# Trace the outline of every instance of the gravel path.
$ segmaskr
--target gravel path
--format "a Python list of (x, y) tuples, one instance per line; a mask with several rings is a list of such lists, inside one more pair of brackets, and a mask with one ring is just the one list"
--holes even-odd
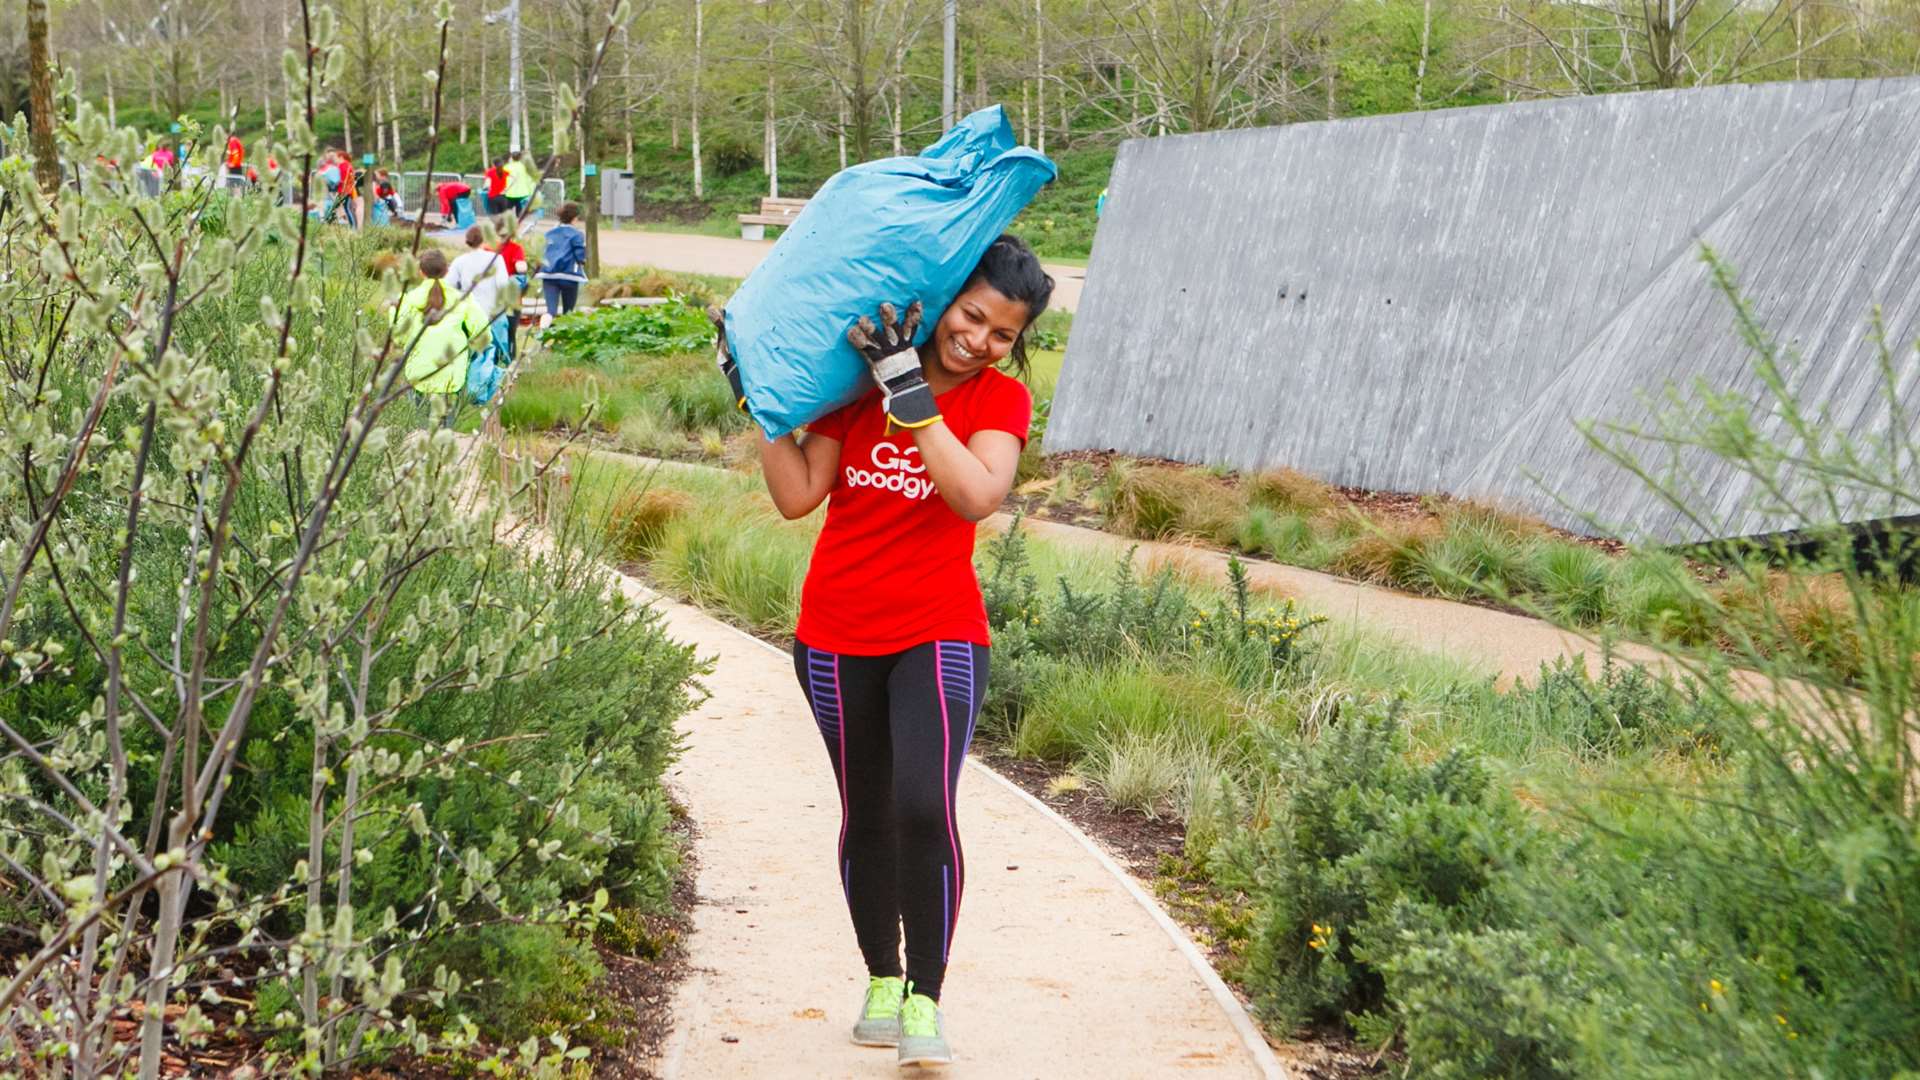
[[(656, 232), (602, 227), (600, 237), (602, 265), (610, 267), (642, 265), (675, 271), (746, 277), (773, 246), (773, 241), (754, 241), (694, 234)], [(1069, 312), (1076, 310), (1086, 275), (1084, 268), (1047, 263), (1046, 270), (1057, 280), (1051, 306)]]

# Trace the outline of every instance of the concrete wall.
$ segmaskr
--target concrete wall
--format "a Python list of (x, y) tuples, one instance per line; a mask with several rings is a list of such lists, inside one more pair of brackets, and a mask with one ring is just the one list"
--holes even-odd
[[(1590, 447), (1574, 420), (1644, 424), (1647, 396), (1673, 383), (1751, 390), (1751, 358), (1698, 253), (1703, 240), (1731, 263), (1763, 323), (1805, 356), (1803, 400), (1832, 407), (1838, 423), (1870, 431), (1878, 372), (1868, 319), (1879, 303), (1891, 342), (1913, 342), (1920, 328), (1920, 79), (1737, 86), (1595, 97), (1132, 141), (1121, 147), (1046, 438), (1048, 451), (1100, 448), (1250, 469), (1286, 464), (1338, 484), (1492, 497), (1571, 528), (1663, 540), (1776, 532), (1799, 522), (1760, 508), (1736, 479), (1701, 459), (1678, 462), (1717, 509), (1704, 524), (1671, 510)], [(1844, 511), (1855, 518), (1914, 512), (1915, 508), (1863, 504)]]

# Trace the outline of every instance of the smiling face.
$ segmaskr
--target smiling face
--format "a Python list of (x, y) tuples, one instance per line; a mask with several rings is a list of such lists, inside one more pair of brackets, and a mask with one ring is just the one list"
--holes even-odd
[(1010, 353), (1028, 321), (1029, 309), (1026, 303), (1008, 298), (986, 282), (978, 282), (965, 289), (943, 313), (931, 339), (932, 355), (927, 358), (930, 376), (937, 372), (957, 382), (1000, 362)]

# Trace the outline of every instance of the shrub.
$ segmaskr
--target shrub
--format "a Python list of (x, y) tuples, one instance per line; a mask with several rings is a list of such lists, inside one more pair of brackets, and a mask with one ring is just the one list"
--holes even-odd
[(652, 568), (660, 583), (675, 594), (721, 612), (736, 623), (763, 637), (784, 638), (792, 633), (798, 613), (800, 587), (811, 552), (811, 533), (784, 526), (769, 511), (751, 515), (698, 514), (682, 517), (671, 525), (656, 548)]
[(1112, 472), (1113, 490), (1105, 508), (1111, 526), (1128, 535), (1151, 540), (1185, 536), (1220, 542), (1230, 539), (1246, 508), (1244, 496), (1227, 483), (1196, 470), (1163, 466), (1144, 466)]
[[(1137, 755), (1142, 744), (1157, 745), (1166, 738), (1225, 751), (1244, 736), (1248, 708), (1241, 691), (1230, 683), (1202, 672), (1170, 672), (1150, 663), (1118, 661), (1104, 664), (1062, 665), (1044, 682), (1024, 708), (1011, 745), (1016, 754), (1065, 764), (1086, 760), (1106, 766), (1115, 747)], [(1169, 779), (1165, 794), (1174, 790)]]
[(1331, 557), (1326, 567), (1333, 573), (1377, 584), (1400, 585), (1417, 579), (1420, 573), (1421, 560), (1427, 548), (1438, 541), (1442, 531), (1438, 524), (1424, 519), (1388, 519), (1377, 523), (1361, 521), (1356, 523), (1356, 535)]
[(1280, 511), (1311, 512), (1336, 505), (1337, 500), (1333, 489), (1324, 483), (1290, 468), (1278, 468), (1257, 473), (1243, 479), (1242, 486), (1252, 506)]
[(1312, 741), (1268, 739), (1272, 772), (1286, 779), (1266, 829), (1246, 829), (1216, 850), (1213, 866), (1221, 883), (1249, 894), (1255, 910), (1246, 968), (1246, 984), (1259, 1012), (1280, 1030), (1382, 1011), (1388, 1004), (1381, 960), (1392, 953), (1397, 906), (1412, 904), (1431, 925), (1455, 930), (1495, 925), (1506, 915), (1498, 884), (1533, 855), (1539, 830), (1512, 797), (1496, 786), (1476, 759), (1454, 752), (1427, 766), (1408, 760), (1403, 725), (1392, 712), (1362, 711), (1326, 728)]
[(623, 560), (646, 560), (656, 550), (669, 525), (686, 515), (694, 506), (692, 498), (683, 492), (662, 488), (650, 488), (623, 496), (614, 506), (607, 527), (611, 551)]
[(1170, 807), (1196, 767), (1204, 768), (1205, 750), (1191, 745), (1172, 733), (1150, 736), (1124, 731), (1098, 746), (1087, 767), (1109, 802), (1120, 809), (1138, 812), (1155, 818)]
[(1251, 553), (1269, 555), (1282, 562), (1313, 567), (1325, 561), (1320, 540), (1309, 517), (1291, 510), (1276, 510), (1264, 505), (1254, 505), (1240, 522), (1235, 537), (1236, 546)]
[(1419, 591), (1449, 598), (1485, 597), (1508, 601), (1524, 581), (1535, 541), (1521, 537), (1492, 520), (1483, 517), (1462, 515), (1446, 518), (1439, 538), (1419, 546), (1400, 584)]
[[(617, 425), (616, 436), (623, 449), (648, 456), (673, 457), (685, 452), (688, 446), (686, 433), (671, 424), (668, 418), (654, 410), (639, 410), (625, 417)], [(534, 414), (531, 409), (515, 410), (515, 419), (532, 419)], [(527, 423), (525, 427), (534, 429), (552, 426)]]
[(601, 363), (634, 353), (688, 353), (710, 346), (716, 337), (713, 326), (701, 309), (678, 299), (657, 306), (601, 308), (572, 312), (557, 319), (541, 334), (542, 345), (568, 359)]
[(1638, 551), (1617, 563), (1608, 594), (1608, 606), (1621, 624), (1645, 636), (1691, 645), (1715, 641), (1721, 633), (1709, 594), (1680, 556), (1665, 552)]
[(1487, 739), (1499, 742), (1482, 748), (1522, 759), (1535, 757), (1545, 747), (1561, 748), (1587, 758), (1613, 757), (1644, 749), (1686, 751), (1717, 746), (1726, 725), (1735, 721), (1733, 712), (1718, 695), (1689, 680), (1676, 687), (1639, 666), (1617, 663), (1610, 654), (1604, 660), (1599, 678), (1591, 676), (1584, 661), (1564, 657), (1541, 667), (1537, 680), (1490, 699), (1491, 715), (1479, 724)]
[(1591, 626), (1604, 621), (1608, 615), (1608, 592), (1613, 576), (1613, 560), (1591, 547), (1566, 541), (1548, 540), (1533, 546), (1525, 575), (1532, 589), (1540, 594), (1547, 615), (1576, 626)]

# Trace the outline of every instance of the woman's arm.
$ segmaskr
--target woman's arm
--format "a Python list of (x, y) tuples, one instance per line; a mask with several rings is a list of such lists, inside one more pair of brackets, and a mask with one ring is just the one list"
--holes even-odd
[(1012, 488), (1021, 450), (1021, 440), (1011, 432), (989, 429), (978, 430), (964, 445), (942, 419), (911, 431), (928, 475), (949, 507), (963, 519), (977, 522), (997, 511)]
[(841, 442), (812, 432), (801, 436), (790, 434), (761, 445), (761, 457), (763, 477), (777, 509), (788, 521), (804, 517), (818, 506), (832, 490), (839, 464)]

